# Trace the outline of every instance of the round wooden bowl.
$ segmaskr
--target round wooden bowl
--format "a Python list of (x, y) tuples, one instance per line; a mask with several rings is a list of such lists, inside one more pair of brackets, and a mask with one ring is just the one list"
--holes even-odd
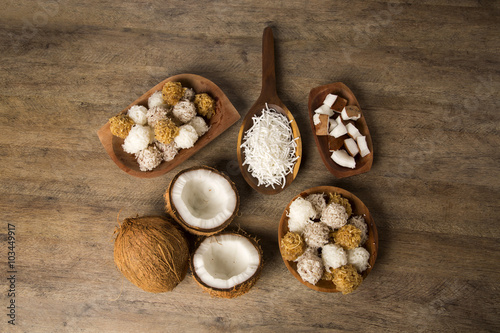
[[(297, 197), (305, 197), (311, 194), (322, 193), (326, 194), (331, 193), (337, 193), (348, 199), (352, 207), (352, 215), (363, 215), (368, 227), (368, 238), (363, 246), (370, 253), (370, 257), (369, 261), (370, 267), (361, 274), (364, 281), (373, 268), (377, 257), (378, 249), (378, 235), (375, 223), (368, 209), (361, 200), (351, 193), (343, 189), (331, 186), (319, 186), (308, 189), (295, 196), (289, 203), (283, 213), (279, 224), (278, 235), (278, 244), (280, 244), (282, 238), (289, 231), (288, 226), (288, 219), (287, 215), (289, 210), (290, 205)], [(303, 284), (314, 290), (324, 292), (338, 292), (332, 281), (321, 280), (315, 285), (306, 282), (302, 279), (297, 271), (297, 264), (296, 262), (283, 259), (286, 266), (295, 278)]]
[[(321, 157), (328, 170), (337, 178), (343, 178), (367, 172), (371, 169), (373, 162), (373, 146), (371, 136), (362, 110), (353, 92), (344, 84), (340, 82), (337, 82), (313, 88), (310, 92), (308, 105), (310, 122), (317, 147)], [(348, 121), (344, 123), (352, 123), (366, 139), (370, 153), (362, 158), (359, 154), (355, 157), (356, 165), (354, 169), (343, 167), (335, 163), (331, 158), (332, 150), (336, 150), (342, 148), (344, 140), (350, 136), (346, 135), (336, 138), (329, 136), (319, 136), (315, 134), (315, 126), (313, 121), (314, 111), (323, 104), (324, 99), (329, 93), (337, 95), (347, 100), (347, 105), (357, 106), (361, 112), (361, 118), (356, 121)], [(340, 116), (339, 112), (334, 116)]]
[(194, 89), (196, 93), (207, 93), (216, 101), (216, 112), (208, 122), (209, 129), (207, 133), (200, 137), (193, 147), (189, 149), (181, 149), (173, 160), (168, 162), (163, 161), (160, 165), (151, 171), (144, 172), (140, 170), (134, 155), (123, 152), (122, 145), (124, 140), (111, 134), (109, 122), (108, 122), (98, 130), (98, 136), (103, 146), (111, 158), (117, 165), (122, 170), (131, 175), (141, 178), (151, 178), (160, 176), (168, 172), (190, 157), (213, 140), (241, 118), (238, 112), (220, 88), (211, 81), (201, 76), (193, 74), (179, 74), (168, 78), (159, 83), (144, 94), (120, 112), (125, 114), (132, 105), (142, 105), (147, 107), (148, 99), (154, 92), (161, 90), (166, 82), (174, 81), (181, 82), (183, 87), (189, 87)]

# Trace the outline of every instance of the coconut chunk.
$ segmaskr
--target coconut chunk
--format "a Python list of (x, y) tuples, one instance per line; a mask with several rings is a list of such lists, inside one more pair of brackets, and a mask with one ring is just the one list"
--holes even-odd
[[(337, 122), (338, 124), (335, 128), (334, 126), (333, 130), (328, 134), (336, 138), (340, 138), (339, 137), (348, 133), (346, 126), (343, 124), (341, 120), (340, 119), (340, 124), (338, 120)], [(340, 117), (341, 116), (337, 117), (340, 118)]]
[(341, 116), (342, 114), (342, 119), (347, 120), (354, 120), (354, 121), (358, 120), (361, 116), (361, 112), (357, 106), (351, 105), (350, 106), (346, 106), (342, 111)]
[(355, 141), (357, 137), (361, 136), (361, 134), (359, 131), (352, 123), (348, 123), (346, 126), (347, 130), (347, 134), (352, 138), (353, 138)]
[(345, 167), (353, 169), (355, 168), (356, 164), (354, 157), (350, 156), (345, 150), (341, 149), (333, 152), (331, 156), (332, 160), (339, 165)]
[(360, 156), (363, 157), (371, 153), (370, 152), (366, 140), (366, 136), (358, 136), (356, 139), (360, 152)]
[(329, 117), (328, 115), (324, 114), (315, 114), (319, 116), (319, 123), (315, 125), (316, 135), (321, 136), (323, 136), (328, 135)]
[(325, 98), (323, 104), (328, 106), (330, 109), (336, 100), (338, 96), (333, 94), (328, 94)]
[(341, 112), (343, 109), (347, 104), (347, 100), (339, 96), (338, 96), (334, 103), (331, 107), (331, 109), (337, 112)]
[(359, 150), (357, 144), (355, 140), (351, 138), (349, 138), (344, 140), (344, 145), (347, 151), (350, 155), (354, 157), (355, 156), (359, 153)]
[(325, 114), (329, 116), (332, 116), (333, 114), (333, 112), (328, 105), (323, 104), (313, 112), (320, 114)]

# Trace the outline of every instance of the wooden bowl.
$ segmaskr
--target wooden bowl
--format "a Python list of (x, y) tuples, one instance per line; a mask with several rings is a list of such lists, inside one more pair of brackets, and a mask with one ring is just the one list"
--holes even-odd
[[(344, 83), (338, 82), (317, 87), (312, 89), (309, 94), (309, 100), (308, 104), (310, 121), (316, 144), (322, 159), (326, 167), (335, 177), (340, 178), (348, 177), (366, 172), (371, 169), (373, 161), (373, 148), (371, 136), (362, 110), (356, 98), (351, 90)], [(331, 136), (319, 136), (314, 133), (316, 133), (313, 118), (315, 110), (322, 105), (325, 98), (330, 93), (337, 95), (344, 98), (348, 101), (346, 105), (353, 105), (358, 107), (361, 112), (361, 118), (356, 121), (343, 122), (345, 123), (351, 122), (355, 125), (361, 134), (365, 136), (370, 153), (363, 158), (359, 154), (355, 157), (356, 165), (354, 169), (343, 167), (335, 163), (331, 158), (330, 146), (342, 147), (344, 139), (348, 138), (347, 134), (336, 139)]]
[(140, 170), (134, 155), (123, 151), (122, 146), (124, 140), (111, 134), (109, 122), (100, 128), (97, 133), (100, 140), (105, 149), (111, 158), (122, 170), (131, 175), (141, 178), (151, 178), (160, 176), (168, 172), (190, 157), (213, 140), (240, 119), (240, 115), (220, 88), (211, 81), (201, 76), (192, 74), (180, 74), (168, 78), (156, 85), (120, 112), (125, 114), (132, 105), (142, 105), (147, 107), (148, 99), (154, 92), (161, 90), (166, 82), (174, 81), (181, 82), (183, 87), (189, 87), (194, 89), (196, 93), (207, 93), (216, 101), (216, 114), (208, 121), (209, 131), (200, 137), (193, 147), (189, 149), (181, 149), (173, 160), (168, 162), (163, 161), (160, 165), (151, 171), (144, 172)]
[[(287, 215), (289, 210), (290, 205), (297, 197), (305, 197), (311, 194), (322, 193), (326, 194), (331, 193), (337, 193), (348, 199), (352, 207), (352, 215), (363, 215), (368, 227), (368, 238), (363, 246), (370, 253), (370, 257), (369, 261), (370, 267), (361, 274), (364, 281), (373, 268), (377, 257), (378, 249), (378, 235), (375, 223), (368, 209), (361, 200), (351, 193), (343, 189), (330, 186), (319, 186), (308, 189), (302, 192), (291, 200), (284, 211), (281, 218), (278, 231), (278, 244), (280, 244), (282, 238), (289, 231), (288, 226), (288, 219)], [(296, 262), (283, 259), (286, 266), (295, 278), (303, 284), (314, 290), (324, 292), (338, 292), (335, 287), (332, 281), (323, 280), (319, 280), (316, 285), (303, 281), (297, 271), (297, 264)]]

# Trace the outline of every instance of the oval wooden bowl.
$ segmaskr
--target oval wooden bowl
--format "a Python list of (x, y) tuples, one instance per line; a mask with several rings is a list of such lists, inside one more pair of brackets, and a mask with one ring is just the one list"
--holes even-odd
[(160, 176), (168, 172), (190, 157), (209, 143), (241, 118), (238, 112), (220, 88), (211, 81), (201, 76), (193, 74), (179, 74), (168, 78), (159, 83), (144, 94), (120, 112), (125, 114), (132, 105), (142, 105), (147, 107), (148, 99), (154, 92), (161, 90), (166, 82), (175, 81), (181, 82), (183, 87), (189, 87), (194, 89), (196, 93), (207, 93), (216, 101), (216, 113), (208, 122), (209, 128), (208, 132), (201, 136), (192, 148), (188, 149), (181, 149), (174, 159), (168, 162), (163, 161), (159, 166), (151, 171), (144, 172), (140, 170), (133, 154), (129, 154), (123, 151), (122, 146), (124, 140), (111, 134), (109, 122), (100, 128), (97, 133), (100, 140), (103, 146), (111, 158), (122, 170), (131, 175), (141, 178), (151, 178)]
[[(317, 87), (312, 89), (309, 94), (309, 100), (308, 105), (310, 122), (318, 150), (325, 165), (330, 172), (337, 178), (343, 178), (367, 172), (371, 169), (373, 161), (373, 148), (371, 136), (362, 110), (353, 92), (343, 83), (338, 82)], [(315, 134), (315, 128), (313, 120), (314, 111), (323, 104), (324, 98), (330, 93), (337, 95), (344, 98), (348, 101), (346, 105), (353, 105), (358, 107), (361, 112), (361, 118), (356, 121), (347, 121), (353, 123), (358, 129), (361, 134), (365, 136), (370, 153), (364, 157), (360, 157), (359, 153), (355, 158), (356, 162), (356, 167), (352, 169), (340, 166), (331, 159), (329, 140), (334, 140), (335, 147), (342, 147), (344, 139), (348, 138), (347, 134), (336, 139), (330, 136), (319, 136)]]
[[(291, 203), (300, 196), (305, 197), (311, 194), (320, 193), (338, 193), (349, 200), (352, 207), (353, 215), (363, 215), (368, 227), (368, 238), (363, 247), (367, 249), (370, 254), (370, 258), (369, 261), (370, 267), (361, 274), (364, 281), (373, 268), (377, 257), (378, 249), (378, 235), (375, 223), (368, 209), (361, 200), (351, 193), (350, 192), (340, 188), (331, 186), (320, 186), (308, 189), (295, 196), (289, 203), (283, 213), (279, 224), (278, 235), (278, 244), (280, 244), (282, 238), (289, 231), (288, 226), (288, 219), (287, 214)], [(324, 292), (338, 292), (335, 287), (332, 281), (321, 280), (315, 285), (303, 281), (297, 271), (297, 263), (292, 261), (287, 261), (282, 257), (285, 265), (295, 278), (303, 284), (314, 290)]]
[[(289, 186), (296, 177), (300, 168), (302, 153), (302, 141), (297, 124), (292, 114), (280, 99), (277, 93), (276, 86), (274, 47), (274, 39), (271, 27), (266, 27), (263, 33), (262, 54), (262, 88), (260, 96), (247, 113), (240, 128), (237, 144), (237, 156), (241, 172), (247, 183), (254, 189), (260, 193), (270, 195), (279, 193)], [(258, 186), (258, 180), (252, 176), (248, 169), (248, 165), (242, 165), (245, 158), (241, 146), (245, 132), (253, 126), (252, 117), (261, 115), (266, 103), (269, 107), (286, 116), (290, 123), (294, 138), (297, 144), (296, 153), (297, 158), (292, 172), (287, 175), (284, 186), (267, 187), (263, 185)]]

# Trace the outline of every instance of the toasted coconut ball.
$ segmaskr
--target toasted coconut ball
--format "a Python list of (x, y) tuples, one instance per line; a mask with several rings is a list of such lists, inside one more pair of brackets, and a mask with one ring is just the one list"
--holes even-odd
[(307, 245), (313, 248), (318, 248), (323, 246), (328, 243), (329, 227), (325, 223), (321, 222), (317, 222), (315, 223), (311, 223), (306, 225), (303, 232), (303, 236)]
[(199, 115), (206, 117), (208, 120), (212, 117), (215, 112), (215, 102), (209, 95), (205, 93), (200, 93), (202, 94), (196, 94), (194, 98), (194, 103), (196, 106), (197, 111)]
[(299, 197), (290, 204), (288, 216), (289, 217), (288, 226), (289, 230), (293, 232), (302, 233), (305, 227), (308, 223), (312, 223), (311, 219), (315, 217), (316, 212), (312, 204), (308, 201), (301, 197)]
[(348, 215), (346, 212), (345, 207), (335, 203), (331, 203), (323, 209), (322, 214), (320, 220), (329, 226), (330, 228), (335, 229), (339, 228), (343, 226), (347, 223)]
[(181, 148), (182, 149), (187, 149), (193, 147), (195, 143), (198, 139), (198, 135), (194, 127), (190, 125), (186, 124), (179, 127), (179, 134), (175, 137), (174, 141), (177, 147)]
[(148, 99), (148, 108), (151, 109), (157, 106), (166, 106), (168, 105), (164, 102), (162, 94), (162, 91), (157, 91), (151, 95)]
[(367, 225), (363, 216), (359, 215), (360, 216), (353, 216), (348, 220), (348, 224), (353, 225), (359, 229), (361, 230), (361, 242), (360, 244), (362, 245), (367, 241), (368, 237), (368, 229)]
[(348, 216), (348, 217), (351, 216), (352, 212), (352, 208), (350, 203), (348, 199), (341, 196), (340, 194), (336, 193), (329, 193), (329, 199), (330, 199), (329, 203), (335, 203), (343, 206), (345, 209)]
[(160, 142), (166, 144), (167, 144), (171, 143), (174, 139), (174, 138), (178, 136), (179, 132), (179, 128), (175, 125), (171, 119), (165, 119), (157, 122), (154, 129), (156, 139)]
[(139, 105), (134, 105), (127, 111), (127, 115), (137, 124), (142, 125), (146, 125), (147, 123), (147, 118), (146, 113), (147, 115), (148, 110), (146, 107)]
[(195, 96), (195, 92), (192, 88), (188, 88), (184, 87), (183, 90), (183, 95), (182, 100), (191, 101), (193, 101)]
[(335, 243), (336, 243), (346, 249), (353, 249), (359, 246), (361, 242), (361, 230), (356, 227), (352, 225), (345, 225), (337, 231), (334, 237)]
[(326, 269), (329, 270), (332, 268), (334, 269), (347, 264), (347, 255), (344, 249), (340, 246), (336, 244), (328, 244), (322, 247), (322, 255), (323, 263)]
[(163, 160), (167, 162), (168, 162), (174, 159), (177, 154), (179, 149), (177, 147), (174, 141), (168, 144), (164, 144), (158, 141), (156, 141), (156, 145), (159, 150), (162, 154)]
[(344, 294), (350, 293), (359, 287), (363, 280), (361, 275), (357, 271), (355, 267), (351, 265), (346, 265), (339, 268), (333, 270), (333, 276), (334, 274), (333, 282), (335, 285), (337, 290), (342, 292)]
[(165, 105), (158, 105), (160, 106), (155, 106), (149, 109), (146, 115), (147, 119), (148, 125), (154, 128), (156, 124), (158, 121), (167, 119), (170, 111), (170, 108)]
[(316, 214), (315, 218), (320, 218), (323, 210), (326, 206), (326, 201), (323, 194), (321, 193), (317, 193), (319, 194), (311, 194), (306, 197), (306, 201), (307, 200), (312, 203), (313, 206), (316, 212)]
[(207, 125), (207, 124), (203, 118), (199, 116), (197, 116), (190, 120), (188, 124), (194, 127), (199, 137), (203, 135), (207, 132), (209, 128)]
[(134, 124), (133, 120), (127, 115), (123, 114), (120, 114), (116, 116), (109, 119), (110, 126), (110, 130), (112, 134), (123, 139), (125, 139), (128, 135)]
[(307, 251), (297, 259), (297, 271), (303, 280), (310, 283), (314, 285), (320, 280), (323, 274), (324, 269), (322, 260), (312, 251)]
[(189, 101), (180, 101), (173, 107), (172, 112), (174, 116), (174, 117), (181, 121), (182, 123), (186, 123), (190, 121), (192, 118), (196, 116), (196, 109), (195, 104)]
[(291, 232), (287, 232), (287, 234), (281, 239), (280, 243), (280, 247), (282, 255), (285, 260), (291, 261), (295, 260), (304, 253), (305, 249), (306, 249), (306, 245), (303, 239), (299, 234)]
[[(325, 269), (321, 278), (323, 280), (331, 280), (329, 281), (333, 280), (333, 276), (334, 277), (332, 272)], [(333, 270), (332, 268), (331, 270)]]
[(153, 142), (154, 138), (154, 134), (152, 130), (149, 126), (136, 125), (133, 126), (128, 135), (125, 139), (122, 147), (124, 151), (131, 154), (135, 154), (148, 147), (149, 144)]
[(357, 248), (347, 250), (347, 258), (348, 264), (350, 264), (354, 266), (357, 270), (360, 273), (364, 271), (368, 268), (370, 267), (369, 262), (370, 254), (365, 248), (361, 247), (357, 247)]
[(179, 101), (183, 96), (183, 90), (182, 86), (180, 82), (166, 82), (162, 90), (163, 101), (167, 104), (171, 106), (173, 106), (179, 102)]
[(141, 171), (150, 171), (157, 167), (161, 163), (163, 159), (162, 157), (162, 153), (158, 150), (156, 146), (152, 145), (136, 154), (136, 159), (139, 165)]

